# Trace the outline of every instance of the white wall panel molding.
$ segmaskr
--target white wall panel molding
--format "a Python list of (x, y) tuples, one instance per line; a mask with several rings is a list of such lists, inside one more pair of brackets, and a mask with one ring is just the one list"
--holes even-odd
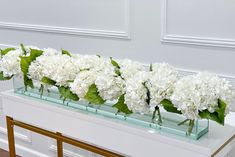
[[(77, 151), (80, 148), (74, 147), (71, 145), (64, 143), (63, 144), (63, 155), (66, 157), (96, 157), (96, 154), (91, 152), (87, 151), (84, 150), (84, 152), (81, 148), (81, 151)], [(49, 151), (53, 152), (53, 153), (57, 154), (57, 147), (56, 142), (53, 142), (56, 140), (48, 139), (48, 147)], [(74, 151), (75, 149), (76, 151)]]
[(95, 36), (102, 37), (119, 38), (130, 39), (130, 35), (129, 30), (128, 28), (127, 31), (119, 31), (103, 30), (93, 29), (77, 28), (63, 27), (55, 26), (37, 25), (28, 24), (14, 23), (0, 22), (0, 28), (12, 29), (21, 30), (31, 31), (44, 32), (57, 33), (68, 34), (86, 36)]
[[(164, 43), (184, 44), (186, 44), (200, 46), (209, 46), (227, 48), (235, 48), (235, 39), (231, 38), (217, 37), (212, 37), (197, 35), (198, 36), (184, 35), (183, 33), (179, 35), (179, 34), (170, 33), (168, 30), (169, 24), (168, 19), (169, 21), (169, 13), (168, 15), (169, 10), (168, 6), (169, 0), (162, 0), (162, 10), (161, 15), (162, 13), (161, 22), (161, 41)], [(222, 28), (221, 27), (221, 31), (227, 31)]]
[[(63, 149), (63, 155), (66, 157), (87, 157), (87, 156), (81, 155), (69, 150), (65, 149)], [(49, 147), (49, 150), (53, 152), (57, 153), (57, 146), (53, 144), (52, 143)], [(92, 157), (90, 156), (93, 154), (89, 153), (92, 154), (88, 157)]]
[[(29, 149), (28, 147), (16, 144), (16, 150), (17, 154), (23, 157), (50, 157), (50, 156), (39, 152), (32, 149)], [(5, 149), (3, 150), (8, 150), (8, 141), (0, 138), (0, 148)]]
[[(24, 23), (26, 22), (4, 21), (5, 20), (0, 21), (0, 28), (6, 29), (21, 30), (27, 31), (46, 32), (54, 33), (67, 34), (77, 35), (86, 36), (115, 38), (126, 39), (130, 39), (130, 0), (123, 0), (119, 3), (123, 2), (123, 6), (120, 8), (125, 12), (123, 13), (124, 17), (120, 17), (123, 19), (121, 24), (119, 24), (123, 27), (119, 29), (112, 28), (112, 26), (107, 26), (111, 28), (109, 28), (101, 29), (96, 27), (96, 25), (82, 26), (64, 26), (58, 25), (42, 24)], [(59, 16), (58, 19), (52, 19), (55, 20), (59, 20)], [(112, 17), (114, 19), (118, 17)]]
[[(25, 142), (30, 143), (32, 142), (32, 136), (30, 131), (26, 131), (26, 134), (23, 134), (15, 131), (15, 133), (14, 133), (16, 138), (20, 140)], [(3, 135), (7, 135), (7, 129), (4, 127), (0, 126), (0, 133), (5, 134)]]

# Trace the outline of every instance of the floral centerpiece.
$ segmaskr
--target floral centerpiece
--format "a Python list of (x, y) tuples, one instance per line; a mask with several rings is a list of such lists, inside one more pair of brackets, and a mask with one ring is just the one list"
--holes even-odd
[(161, 113), (161, 108), (167, 112), (181, 115), (185, 117), (184, 121), (178, 123), (178, 126), (188, 124), (188, 136), (192, 133), (195, 123), (199, 119), (208, 119), (224, 125), (224, 117), (228, 114), (234, 98), (234, 92), (232, 87), (228, 81), (210, 73), (204, 72), (192, 75), (181, 77), (175, 68), (166, 63), (154, 63), (147, 66), (137, 62), (126, 59), (120, 60), (115, 60), (112, 58), (104, 58), (98, 55), (87, 55), (73, 54), (65, 50), (58, 51), (50, 48), (45, 49), (41, 49), (31, 46), (25, 46), (22, 44), (17, 48), (8, 48), (0, 51), (1, 55), (0, 60), (0, 80), (9, 80), (15, 77), (19, 77), (23, 78), (24, 86), (24, 91), (38, 87), (41, 95), (52, 88), (57, 88), (63, 103), (67, 100), (75, 101), (84, 100), (90, 104), (101, 105), (107, 102), (113, 102), (112, 108), (116, 108), (117, 113), (122, 113), (128, 115), (135, 113), (142, 115), (151, 114), (152, 119), (152, 123), (156, 123), (160, 126), (164, 124)]

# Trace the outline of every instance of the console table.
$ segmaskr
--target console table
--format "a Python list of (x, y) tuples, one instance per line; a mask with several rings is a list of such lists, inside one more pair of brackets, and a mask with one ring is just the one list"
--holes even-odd
[(14, 135), (13, 126), (16, 125), (47, 136), (57, 139), (58, 157), (63, 156), (63, 142), (69, 143), (105, 156), (122, 156), (145, 157), (163, 156), (166, 157), (178, 156), (183, 157), (227, 157), (229, 152), (233, 149), (235, 149), (235, 128), (231, 126), (227, 125), (223, 127), (211, 122), (210, 125), (210, 132), (198, 140), (193, 140), (178, 136), (157, 131), (150, 128), (144, 128), (139, 126), (128, 124), (122, 121), (80, 112), (75, 109), (67, 108), (61, 105), (47, 102), (16, 94), (11, 90), (0, 93), (2, 94), (3, 111), (7, 118), (9, 147), (11, 148), (11, 154), (14, 154)]

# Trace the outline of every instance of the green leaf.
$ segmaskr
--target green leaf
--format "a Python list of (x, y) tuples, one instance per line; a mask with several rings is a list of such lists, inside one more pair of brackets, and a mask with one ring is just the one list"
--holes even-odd
[(43, 51), (34, 49), (30, 49), (30, 56), (25, 56), (21, 57), (21, 63), (20, 61), (21, 70), (23, 73), (24, 81), (25, 89), (26, 91), (28, 86), (32, 88), (34, 88), (33, 82), (32, 79), (28, 78), (28, 70), (31, 63), (32, 62), (35, 60), (37, 60), (35, 59), (43, 54)]
[(13, 50), (15, 50), (15, 48), (7, 48), (3, 50), (0, 50), (1, 56), (3, 56), (7, 54), (9, 52)]
[(146, 82), (144, 82), (143, 85), (145, 87), (147, 91), (146, 95), (147, 93), (147, 99), (146, 100), (147, 104), (150, 104), (151, 99), (150, 94), (150, 92), (146, 84)]
[(91, 103), (96, 104), (103, 104), (105, 103), (105, 99), (104, 101), (103, 99), (99, 94), (98, 90), (95, 84), (92, 84), (89, 88), (87, 93), (86, 94), (84, 98)]
[(56, 81), (53, 80), (47, 77), (43, 77), (41, 80), (41, 82), (46, 84), (55, 86), (56, 85)]
[(166, 111), (179, 114), (182, 114), (181, 111), (177, 110), (176, 106), (175, 108), (174, 105), (170, 100), (165, 99), (161, 101), (160, 104), (162, 104), (163, 107)]
[(226, 106), (227, 106), (225, 102), (219, 99), (218, 100), (218, 107), (215, 111), (214, 113), (211, 113), (207, 110), (201, 111), (199, 114), (199, 116), (203, 119), (209, 119), (214, 121), (222, 125), (224, 125), (225, 114)]
[(128, 109), (127, 104), (126, 106), (125, 101), (124, 94), (120, 96), (117, 103), (113, 105), (113, 107), (118, 109), (118, 112), (122, 112), (126, 114), (129, 114), (134, 113), (132, 111)]
[(72, 93), (69, 87), (65, 87), (61, 86), (62, 87), (58, 87), (59, 92), (62, 98), (63, 96), (64, 100), (66, 99), (75, 100), (73, 101), (78, 101), (79, 99), (79, 98), (76, 94)]
[(120, 69), (120, 67), (118, 63), (114, 60), (113, 61), (112, 57), (110, 57), (111, 63), (112, 65), (118, 69)]
[(0, 80), (3, 80), (1, 81), (6, 80), (10, 80), (13, 76), (13, 75), (10, 77), (4, 77), (3, 72), (0, 72)]
[(20, 46), (25, 56), (27, 53), (27, 52), (24, 45), (21, 43)]
[(110, 57), (111, 63), (115, 68), (115, 73), (119, 76), (121, 76), (120, 66), (119, 65), (116, 61), (111, 58), (113, 57)]
[(62, 49), (62, 54), (67, 55), (71, 57), (72, 56), (71, 53), (66, 50)]
[(149, 69), (149, 71), (153, 71), (153, 66), (151, 62)]

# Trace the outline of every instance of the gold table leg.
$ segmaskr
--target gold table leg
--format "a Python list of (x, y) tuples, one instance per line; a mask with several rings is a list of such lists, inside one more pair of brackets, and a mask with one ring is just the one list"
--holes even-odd
[(7, 116), (6, 119), (7, 124), (8, 138), (9, 151), (10, 157), (14, 157), (16, 156), (15, 147), (14, 131), (14, 127), (13, 120), (12, 118)]
[[(58, 157), (63, 157), (63, 144), (61, 140), (57, 139), (57, 149)], [(62, 136), (62, 134), (57, 132), (56, 134), (59, 136)]]

